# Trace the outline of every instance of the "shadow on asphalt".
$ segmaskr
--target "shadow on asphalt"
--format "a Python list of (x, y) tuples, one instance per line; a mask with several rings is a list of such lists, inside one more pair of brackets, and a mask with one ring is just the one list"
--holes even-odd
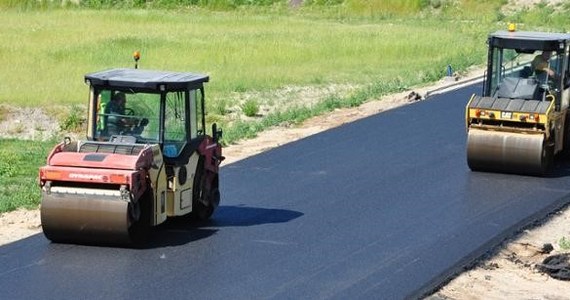
[(282, 209), (273, 209), (239, 206), (223, 206), (218, 208), (218, 210), (213, 217), (213, 219), (209, 222), (208, 226), (218, 227), (239, 226), (253, 226), (257, 225), (288, 222), (303, 215), (301, 212)]
[(495, 173), (502, 174), (519, 175), (540, 178), (555, 178), (570, 177), (570, 155), (559, 154), (555, 159), (552, 164), (550, 169), (544, 174), (532, 174), (534, 173), (527, 174), (524, 170), (516, 171), (503, 171), (505, 170), (497, 171), (489, 170), (477, 171), (473, 171), (479, 173)]
[(563, 155), (563, 154), (557, 156), (550, 171), (545, 177), (550, 178), (558, 178), (570, 176), (570, 155)]
[(170, 246), (175, 246), (187, 244), (192, 242), (210, 237), (223, 227), (238, 227), (253, 226), (265, 224), (269, 224), (286, 223), (303, 215), (303, 213), (295, 211), (283, 209), (274, 209), (240, 206), (220, 206), (209, 221), (199, 221), (187, 216), (174, 218), (153, 229), (148, 242), (143, 248), (146, 249)]

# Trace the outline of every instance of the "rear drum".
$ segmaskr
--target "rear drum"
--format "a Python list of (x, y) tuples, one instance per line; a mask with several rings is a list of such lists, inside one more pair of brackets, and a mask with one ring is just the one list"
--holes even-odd
[(540, 133), (536, 134), (529, 134), (484, 130), (474, 129), (470, 129), (468, 134), (467, 147), (467, 161), (470, 168), (475, 171), (487, 171), (522, 174), (541, 175), (548, 170), (551, 164), (553, 155), (553, 147), (547, 145), (544, 139), (544, 134)]

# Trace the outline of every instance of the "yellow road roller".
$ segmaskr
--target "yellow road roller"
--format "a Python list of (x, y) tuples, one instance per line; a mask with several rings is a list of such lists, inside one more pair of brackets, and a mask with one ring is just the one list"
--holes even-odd
[(87, 74), (84, 79), (89, 89), (87, 136), (85, 140), (78, 141), (67, 139), (55, 146), (47, 158), (47, 164), (39, 169), (39, 179), (42, 192), (41, 221), (44, 234), (50, 240), (56, 242), (74, 243), (136, 245), (144, 242), (150, 227), (163, 223), (170, 217), (193, 215), (199, 219), (207, 219), (212, 215), (220, 200), (218, 172), (223, 157), (220, 142), (221, 130), (212, 125), (211, 135), (206, 134), (204, 84), (210, 80), (207, 75), (194, 73), (120, 68)]
[(554, 156), (570, 148), (568, 112), (569, 102), (569, 50), (570, 34), (506, 30), (490, 34), (488, 38), (488, 58), (482, 95), (472, 95), (466, 107), (467, 147), (467, 162), (470, 170), (506, 173), (538, 175), (543, 175), (550, 169)]

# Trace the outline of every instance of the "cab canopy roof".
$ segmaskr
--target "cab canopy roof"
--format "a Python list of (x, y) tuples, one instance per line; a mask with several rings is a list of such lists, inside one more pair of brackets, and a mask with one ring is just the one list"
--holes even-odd
[(535, 32), (521, 31), (516, 31), (512, 32), (506, 31), (498, 31), (489, 35), (489, 45), (493, 47), (500, 48), (515, 49), (520, 50), (523, 52), (531, 52), (535, 50), (550, 51), (563, 51), (563, 50), (570, 40), (570, 34), (562, 33)]
[(208, 82), (210, 78), (206, 75), (193, 73), (181, 72), (158, 71), (137, 69), (118, 68), (92, 73), (85, 75), (85, 81), (90, 85), (102, 88), (117, 89), (136, 89), (160, 92), (161, 91), (175, 91), (191, 89), (197, 89), (202, 87), (204, 82)]

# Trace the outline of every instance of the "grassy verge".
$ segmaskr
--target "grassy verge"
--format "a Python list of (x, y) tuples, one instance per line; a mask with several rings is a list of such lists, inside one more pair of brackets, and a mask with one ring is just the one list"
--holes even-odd
[(87, 92), (83, 82), (84, 73), (112, 67), (133, 67), (131, 54), (135, 49), (142, 52), (141, 68), (195, 71), (209, 74), (212, 80), (208, 88), (211, 99), (214, 103), (235, 93), (277, 89), (287, 85), (315, 85), (346, 82), (367, 83), (399, 77), (406, 79), (415, 76), (434, 78), (443, 73), (447, 64), (462, 67), (480, 61), (485, 52), (481, 45), (490, 26), (484, 27), (453, 21), (443, 23), (438, 19), (399, 19), (364, 21), (317, 19), (293, 13), (270, 13), (262, 15), (239, 11), (215, 12), (198, 9), (180, 11), (127, 10), (123, 11), (79, 10), (59, 10), (23, 12), (10, 10), (0, 12), (4, 24), (0, 29), (0, 64), (10, 67), (11, 72), (0, 73), (2, 85), (10, 88), (0, 89), (0, 103), (10, 103), (22, 106), (40, 106), (84, 104)]
[(39, 203), (40, 195), (40, 190), (38, 186), (38, 167), (44, 164), (48, 153), (54, 145), (53, 142), (22, 141), (16, 140), (0, 140), (0, 172), (0, 213), (14, 210), (21, 207), (28, 208), (36, 208)]
[[(289, 108), (283, 111), (278, 111), (269, 114), (264, 118), (260, 120), (246, 121), (240, 121), (236, 122), (224, 132), (224, 143), (231, 143), (237, 140), (245, 138), (252, 138), (265, 129), (274, 126), (284, 123), (300, 123), (312, 117), (340, 108), (355, 107), (360, 105), (371, 99), (384, 95), (405, 90), (408, 86), (397, 79), (393, 80), (372, 84), (353, 93), (344, 97), (335, 95), (329, 96), (322, 101), (310, 106), (298, 106)], [(411, 82), (412, 86), (417, 82)]]
[[(473, 26), (473, 22), (420, 15), (416, 18), (400, 17), (350, 17), (345, 13), (334, 15), (335, 8), (324, 8), (320, 12), (311, 7), (298, 10), (277, 10), (238, 9), (230, 11), (212, 11), (199, 8), (185, 8), (177, 10), (151, 10), (137, 9), (116, 11), (80, 9), (68, 10), (6, 10), (0, 12), (4, 24), (0, 29), (0, 64), (10, 67), (11, 72), (0, 73), (0, 102), (20, 106), (39, 106), (44, 107), (86, 105), (87, 88), (83, 83), (83, 74), (112, 67), (132, 67), (131, 53), (136, 49), (142, 52), (141, 68), (208, 73), (212, 80), (207, 86), (209, 121), (216, 121), (224, 128), (239, 133), (241, 128), (229, 129), (235, 124), (242, 124), (245, 120), (228, 115), (223, 107), (235, 105), (235, 100), (251, 93), (262, 93), (267, 96), (256, 103), (269, 109), (269, 115), (286, 113), (290, 108), (272, 100), (271, 92), (293, 86), (317, 88), (330, 85), (347, 84), (365, 87), (381, 85), (396, 79), (409, 85), (433, 81), (442, 77), (448, 64), (459, 70), (482, 62), (485, 53), (484, 40), (493, 23)], [(286, 99), (289, 103), (299, 101), (295, 106), (303, 106), (302, 99)], [(269, 122), (258, 120), (254, 123), (265, 124)]]

